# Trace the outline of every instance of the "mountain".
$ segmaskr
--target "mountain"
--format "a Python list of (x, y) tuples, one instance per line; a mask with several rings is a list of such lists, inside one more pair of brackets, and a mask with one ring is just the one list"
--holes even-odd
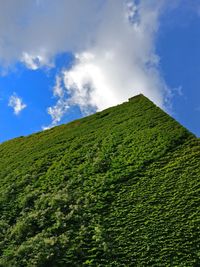
[(43, 266), (67, 266), (71, 267), (84, 266), (142, 266), (200, 266), (200, 141), (195, 136), (155, 105), (143, 95), (139, 95), (122, 104), (68, 124), (59, 126), (30, 136), (17, 138), (0, 144), (0, 205), (1, 209), (0, 234), (0, 266), (6, 267)]

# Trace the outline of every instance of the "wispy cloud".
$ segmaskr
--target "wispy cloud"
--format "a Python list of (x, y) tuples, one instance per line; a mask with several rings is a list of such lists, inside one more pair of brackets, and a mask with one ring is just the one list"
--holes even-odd
[(10, 96), (8, 104), (9, 107), (13, 108), (14, 112), (15, 115), (19, 115), (23, 109), (24, 109), (28, 106), (24, 103), (23, 102), (22, 98), (18, 97), (15, 92), (12, 96)]
[(23, 52), (21, 59), (21, 62), (25, 64), (27, 68), (32, 70), (36, 70), (44, 66), (48, 66), (51, 67), (52, 65), (53, 64), (49, 62), (46, 58), (41, 55), (33, 55), (26, 52)]
[(52, 122), (47, 126), (43, 126), (42, 129), (45, 130), (57, 125), (61, 120), (62, 118), (69, 108), (70, 107), (69, 102), (66, 95), (66, 91), (64, 87), (63, 89), (63, 85), (62, 78), (58, 75), (56, 78), (56, 82), (54, 87), (53, 90), (53, 94), (56, 99), (57, 99), (57, 103), (53, 106), (48, 108), (47, 111), (50, 116), (51, 116)]
[(200, 106), (198, 106), (198, 108), (197, 106), (195, 110), (198, 112), (200, 112)]

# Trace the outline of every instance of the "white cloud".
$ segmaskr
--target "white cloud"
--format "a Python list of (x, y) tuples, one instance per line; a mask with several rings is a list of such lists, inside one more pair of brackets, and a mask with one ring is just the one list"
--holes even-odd
[(52, 118), (52, 125), (59, 123), (62, 117), (68, 110), (71, 105), (78, 105), (85, 114), (94, 108), (98, 110), (120, 103), (139, 93), (143, 93), (163, 108), (168, 90), (159, 69), (159, 57), (156, 53), (156, 36), (159, 26), (159, 20), (162, 13), (169, 1), (165, 0), (111, 0), (107, 1), (99, 0), (59, 0), (55, 1), (49, 0), (9, 0), (0, 2), (0, 63), (6, 65), (19, 61), (23, 62), (28, 68), (35, 70), (44, 66), (51, 66), (53, 59), (58, 53), (67, 52), (73, 53), (76, 57), (74, 64), (70, 69), (64, 69), (59, 75), (59, 81), (62, 85), (62, 92), (59, 86), (54, 88), (54, 94), (57, 98), (57, 102), (53, 107), (49, 107), (48, 112)]
[[(104, 10), (103, 19), (96, 30), (95, 42), (90, 45), (88, 49), (76, 53), (76, 59), (72, 68), (63, 70), (60, 74), (59, 81), (62, 82), (68, 97), (67, 102), (67, 106), (77, 105), (81, 108), (82, 112), (87, 114), (93, 107), (98, 111), (125, 101), (130, 97), (142, 93), (151, 99), (160, 106), (164, 108), (164, 100), (169, 90), (161, 76), (159, 70), (159, 57), (155, 52), (155, 41), (156, 35), (159, 25), (159, 18), (163, 5), (161, 1), (151, 1), (151, 4), (143, 0), (137, 4), (133, 1), (124, 2), (122, 1), (109, 1)], [(59, 98), (58, 103), (61, 103)]]
[(15, 115), (19, 115), (23, 109), (24, 109), (28, 106), (27, 105), (23, 103), (22, 99), (19, 97), (14, 93), (9, 99), (8, 107), (9, 105), (12, 109), (13, 107), (14, 113)]
[(91, 39), (95, 31), (95, 27), (100, 18), (103, 4), (102, 0), (86, 0), (82, 1), (78, 0), (39, 0), (18, 0), (16, 1), (10, 0), (0, 1), (0, 63), (6, 65), (22, 60), (28, 67), (32, 67), (35, 69), (43, 63), (45, 64), (51, 62), (53, 57), (58, 53), (65, 51), (72, 51), (79, 50), (87, 46)]

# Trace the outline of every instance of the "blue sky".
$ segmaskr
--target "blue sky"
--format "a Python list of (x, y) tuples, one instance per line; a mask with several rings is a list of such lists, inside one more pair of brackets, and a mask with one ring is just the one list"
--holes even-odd
[(174, 1), (173, 5), (163, 1), (153, 0), (148, 3), (144, 0), (138, 1), (120, 1), (87, 0), (83, 1), (77, 0), (60, 0), (56, 1), (48, 0), (9, 0), (4, 3), (0, 3), (0, 74), (0, 142), (13, 138), (26, 135), (61, 124), (120, 103), (139, 93), (143, 93), (158, 105), (169, 113), (193, 133), (200, 137), (200, 125), (199, 121), (200, 111), (200, 1)]

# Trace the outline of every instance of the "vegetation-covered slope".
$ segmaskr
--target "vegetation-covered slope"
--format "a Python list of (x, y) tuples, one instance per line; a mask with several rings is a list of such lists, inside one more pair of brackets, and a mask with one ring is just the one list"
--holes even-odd
[(0, 145), (0, 205), (1, 209), (0, 236), (0, 266), (12, 266), (16, 267), (31, 266), (114, 266), (200, 266), (200, 141), (145, 97), (140, 95), (121, 105), (106, 110), (83, 119), (26, 137), (17, 138)]

